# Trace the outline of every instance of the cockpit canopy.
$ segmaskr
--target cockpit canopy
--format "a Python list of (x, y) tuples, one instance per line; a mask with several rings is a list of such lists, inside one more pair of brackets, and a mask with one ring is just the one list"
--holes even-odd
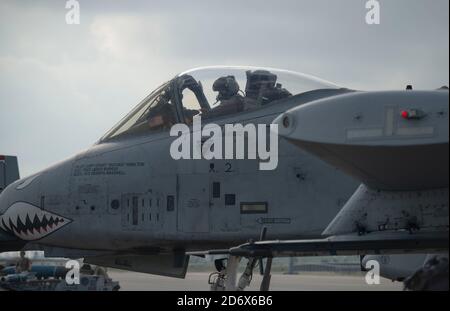
[(147, 133), (168, 130), (176, 123), (192, 124), (193, 117), (198, 114), (204, 119), (212, 119), (245, 112), (267, 106), (296, 95), (310, 91), (321, 89), (335, 89), (339, 87), (332, 83), (317, 78), (294, 72), (274, 69), (249, 67), (206, 67), (183, 72), (170, 81), (162, 85), (148, 96), (117, 125), (103, 137), (101, 141), (127, 136), (143, 135)]

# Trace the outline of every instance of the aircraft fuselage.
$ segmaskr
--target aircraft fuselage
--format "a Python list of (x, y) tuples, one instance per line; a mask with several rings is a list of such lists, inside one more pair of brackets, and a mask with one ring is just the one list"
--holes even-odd
[[(279, 160), (277, 170), (259, 171), (259, 160), (173, 160), (169, 155), (170, 146), (175, 138), (166, 131), (145, 136), (100, 143), (70, 159), (60, 163), (26, 179), (20, 180), (9, 186), (0, 197), (0, 213), (4, 222), (3, 229), (23, 240), (49, 246), (89, 250), (173, 249), (194, 250), (206, 249), (220, 245), (235, 245), (258, 237), (263, 226), (268, 227), (268, 238), (278, 239), (318, 237), (357, 188), (358, 183), (327, 164), (299, 150), (284, 139), (279, 140)], [(270, 124), (274, 118), (287, 109), (310, 100), (313, 95), (309, 94), (303, 97), (294, 97), (284, 103), (216, 121), (219, 126), (228, 123), (239, 123)], [(330, 91), (318, 92), (317, 97), (328, 96)]]

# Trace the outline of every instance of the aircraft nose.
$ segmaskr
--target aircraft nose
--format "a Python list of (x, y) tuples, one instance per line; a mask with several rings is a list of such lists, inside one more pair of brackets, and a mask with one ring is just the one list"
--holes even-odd
[(64, 234), (61, 229), (69, 224), (73, 221), (67, 217), (67, 208), (70, 191), (70, 178), (74, 159), (68, 159), (31, 176), (15, 182), (8, 186), (0, 196), (0, 230), (23, 241), (33, 241), (40, 240), (51, 235), (54, 240), (57, 233), (59, 238), (64, 238)]
[(14, 187), (15, 183), (5, 188), (0, 195), (0, 252), (17, 251), (23, 248), (26, 242), (18, 237), (10, 228), (11, 228), (9, 221), (8, 214), (8, 209), (10, 206), (10, 201), (18, 199), (17, 194)]
[(40, 180), (39, 182), (40, 173), (32, 176), (17, 181), (8, 186), (0, 195), (0, 215), (5, 213), (13, 203), (18, 202), (26, 202), (37, 205), (39, 204), (39, 192), (38, 194)]
[(39, 207), (39, 183), (40, 183), (39, 179), (40, 175), (38, 174), (26, 178), (18, 180), (7, 187), (0, 195), (0, 228), (11, 233), (15, 233), (11, 229), (10, 221), (16, 224), (17, 218), (21, 213), (20, 209), (13, 207), (15, 205), (20, 202), (25, 203)]
[(41, 187), (45, 187), (55, 172), (48, 171), (44, 174), (38, 174), (19, 181), (11, 185), (1, 194), (0, 201), (0, 206), (1, 210), (0, 217), (0, 231), (24, 241), (31, 241), (38, 240), (51, 234), (71, 222), (71, 220), (61, 215), (58, 210), (46, 208), (44, 204), (45, 200), (45, 194), (41, 192)]
[(6, 187), (0, 194), (0, 215), (4, 214), (7, 210), (9, 206), (11, 201), (15, 199), (17, 194), (15, 188), (20, 181), (18, 181)]

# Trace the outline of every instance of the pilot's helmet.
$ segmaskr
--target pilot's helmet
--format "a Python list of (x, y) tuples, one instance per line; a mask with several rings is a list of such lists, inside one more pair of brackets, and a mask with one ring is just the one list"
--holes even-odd
[(240, 88), (234, 76), (228, 76), (224, 77), (221, 77), (214, 82), (213, 87), (213, 91), (218, 92), (217, 100), (227, 100), (234, 96), (238, 94)]

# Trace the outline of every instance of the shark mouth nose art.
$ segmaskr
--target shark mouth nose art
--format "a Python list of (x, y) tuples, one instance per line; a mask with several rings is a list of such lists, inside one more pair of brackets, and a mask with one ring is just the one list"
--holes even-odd
[(22, 240), (31, 241), (40, 239), (60, 229), (71, 222), (72, 220), (42, 209), (28, 203), (22, 202), (17, 202), (10, 206), (4, 214), (0, 216), (0, 228), (9, 233), (13, 234)]

